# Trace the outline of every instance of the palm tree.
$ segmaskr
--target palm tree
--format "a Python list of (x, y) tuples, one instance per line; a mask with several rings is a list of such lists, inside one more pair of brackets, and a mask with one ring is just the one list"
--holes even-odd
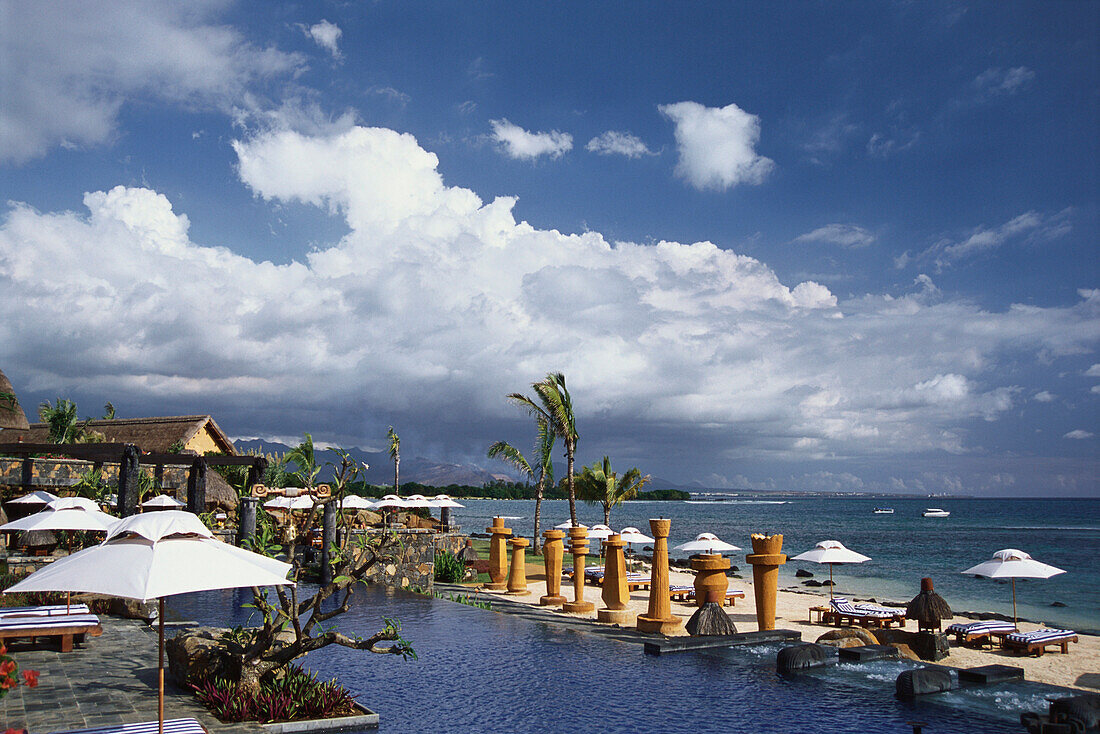
[(400, 453), (400, 439), (391, 424), (388, 430), (387, 437), (390, 443), (389, 450), (389, 454), (394, 463), (394, 493), (399, 496), (399, 475)]
[(105, 414), (102, 419), (105, 420), (112, 420), (116, 418), (116, 411), (115, 407), (112, 402), (107, 402), (104, 407)]
[(604, 523), (610, 527), (611, 510), (625, 501), (636, 497), (638, 493), (651, 479), (650, 475), (641, 476), (640, 471), (635, 467), (626, 472), (621, 478), (612, 470), (609, 457), (605, 456), (601, 463), (596, 463), (589, 467), (585, 467), (577, 479), (578, 494), (583, 501), (593, 504), (600, 504), (604, 511)]
[(571, 397), (565, 385), (565, 376), (561, 373), (550, 373), (544, 380), (531, 384), (539, 402), (519, 393), (508, 394), (508, 398), (516, 404), (527, 409), (531, 415), (546, 422), (548, 430), (563, 440), (567, 462), (567, 479), (571, 522), (575, 526), (577, 522), (575, 509), (574, 458), (578, 436), (575, 425), (575, 418), (571, 402)]
[(308, 490), (312, 490), (316, 479), (322, 469), (316, 462), (314, 444), (311, 434), (305, 432), (304, 439), (300, 444), (284, 454), (282, 458), (282, 463), (293, 462), (298, 468), (293, 474), (301, 480), (302, 486)]
[(43, 402), (39, 408), (39, 416), (42, 421), (47, 424), (49, 431), (48, 436), (49, 442), (61, 444), (68, 443), (77, 443), (83, 440), (86, 434), (87, 422), (80, 423), (75, 402), (58, 397), (53, 405), (48, 401)]
[(537, 463), (534, 469), (520, 451), (503, 441), (496, 442), (489, 448), (488, 457), (501, 459), (529, 477), (536, 479), (533, 554), (541, 555), (540, 532), (541, 503), (545, 486), (552, 485), (554, 481), (552, 458), (552, 451), (557, 436), (549, 429), (545, 421), (540, 418), (537, 422), (538, 428), (538, 439), (535, 447)]

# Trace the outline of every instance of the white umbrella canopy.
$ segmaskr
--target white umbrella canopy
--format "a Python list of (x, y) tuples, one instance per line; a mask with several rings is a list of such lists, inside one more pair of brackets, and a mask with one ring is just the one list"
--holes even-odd
[(411, 508), (429, 508), (434, 506), (429, 499), (422, 495), (418, 494), (414, 494), (404, 498), (404, 507)]
[(167, 495), (161, 494), (143, 502), (141, 507), (150, 508), (157, 508), (178, 509), (186, 506), (186, 503)]
[(439, 494), (429, 500), (433, 507), (448, 508), (463, 508), (464, 506), (445, 494)]
[(1045, 579), (1065, 572), (1064, 570), (1035, 560), (1026, 552), (1012, 548), (1000, 550), (994, 553), (991, 559), (961, 572), (968, 575), (977, 575), (990, 578), (1008, 578), (1012, 580), (1013, 609), (1013, 622), (1017, 624), (1015, 585), (1015, 578), (1032, 578)]
[(376, 508), (402, 508), (409, 507), (405, 500), (398, 496), (393, 494), (383, 496), (383, 498), (374, 504)]
[(312, 509), (314, 505), (313, 498), (307, 495), (303, 495), (294, 498), (284, 497), (279, 497), (268, 501), (264, 503), (265, 509), (298, 510), (305, 510)]
[(371, 509), (376, 506), (374, 503), (367, 499), (358, 495), (349, 495), (344, 497), (342, 504), (342, 508), (345, 510), (352, 510)]
[(870, 557), (852, 551), (836, 540), (827, 540), (817, 543), (813, 549), (793, 557), (792, 560), (808, 561), (828, 565), (830, 572), (830, 598), (833, 597), (832, 571), (835, 564), (852, 563), (861, 563), (871, 560)]
[[(555, 526), (555, 529), (563, 529), (567, 530), (575, 526), (573, 524), (570, 520), (562, 523)], [(587, 526), (579, 523), (575, 527), (585, 528), (587, 531)]]
[(642, 543), (653, 543), (654, 539), (644, 534), (636, 527), (629, 526), (624, 528), (620, 531), (620, 535), (623, 540), (629, 544)]
[(115, 524), (105, 542), (56, 561), (9, 588), (4, 592), (41, 591), (79, 591), (105, 594), (147, 601), (156, 598), (159, 603), (158, 717), (163, 731), (163, 629), (165, 596), (206, 590), (255, 586), (293, 585), (286, 577), (291, 565), (229, 545), (213, 538), (211, 532), (192, 514), (174, 509), (128, 517)]
[(602, 540), (611, 536), (614, 532), (610, 527), (604, 524), (596, 524), (589, 529), (588, 536), (589, 538)]
[(59, 499), (58, 496), (48, 492), (39, 490), (30, 493), (14, 500), (9, 501), (7, 504), (40, 504), (45, 505), (52, 501)]
[(731, 552), (741, 550), (739, 547), (722, 541), (711, 533), (701, 533), (694, 540), (674, 547), (674, 550), (691, 554), (720, 554), (726, 552)]
[(0, 526), (0, 530), (9, 531), (57, 530), (80, 530), (107, 531), (120, 519), (99, 510), (93, 501), (82, 498), (62, 498), (52, 502), (42, 511)]

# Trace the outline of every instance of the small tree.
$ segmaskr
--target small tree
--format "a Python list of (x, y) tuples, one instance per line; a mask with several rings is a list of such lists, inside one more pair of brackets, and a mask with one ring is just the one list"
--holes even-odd
[(399, 496), (400, 492), (399, 474), (400, 456), (400, 439), (391, 424), (386, 435), (389, 442), (389, 454), (394, 463), (394, 494)]
[(535, 498), (533, 553), (538, 556), (541, 552), (540, 529), (541, 505), (545, 487), (553, 485), (554, 477), (552, 454), (556, 436), (549, 428), (545, 420), (540, 417), (537, 421), (538, 436), (535, 448), (537, 465), (533, 468), (519, 450), (502, 441), (495, 442), (488, 451), (488, 458), (498, 458), (513, 466), (528, 477), (536, 479)]
[(538, 402), (520, 393), (512, 393), (507, 396), (513, 403), (528, 410), (537, 420), (542, 420), (553, 434), (563, 440), (567, 464), (567, 482), (571, 521), (574, 527), (577, 523), (575, 506), (574, 461), (578, 437), (570, 394), (566, 388), (565, 377), (562, 373), (551, 373), (544, 379), (531, 385), (538, 399)]
[(576, 477), (577, 494), (584, 502), (601, 505), (604, 511), (604, 524), (610, 526), (611, 510), (625, 501), (636, 497), (638, 492), (651, 480), (650, 475), (641, 476), (640, 472), (636, 467), (629, 470), (620, 478), (612, 469), (609, 457), (605, 456), (603, 460), (583, 469), (582, 473)]

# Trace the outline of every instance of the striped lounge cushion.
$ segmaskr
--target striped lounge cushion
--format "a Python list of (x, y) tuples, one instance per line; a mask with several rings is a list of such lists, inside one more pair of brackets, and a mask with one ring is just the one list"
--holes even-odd
[(1015, 643), (1026, 644), (1032, 644), (1042, 642), (1056, 642), (1076, 636), (1076, 632), (1071, 630), (1061, 629), (1040, 629), (1028, 632), (1014, 632), (1006, 637), (1007, 640)]
[(669, 590), (670, 593), (682, 593), (687, 592), (694, 591), (694, 586), (688, 585), (670, 585)]
[(0, 618), (10, 616), (51, 616), (71, 614), (86, 614), (90, 613), (90, 608), (85, 604), (71, 604), (68, 608), (64, 604), (56, 605), (31, 606), (0, 608)]
[(836, 612), (844, 615), (883, 618), (893, 616), (895, 613), (891, 611), (878, 611), (870, 609), (863, 609), (854, 605), (846, 598), (835, 597), (829, 601), (831, 605)]
[(905, 611), (904, 609), (887, 607), (871, 604), (862, 603), (854, 605), (857, 610), (869, 613), (881, 613), (893, 616), (904, 615)]
[(24, 630), (31, 634), (36, 629), (41, 629), (65, 627), (85, 627), (99, 625), (99, 618), (93, 614), (81, 614), (77, 615), (65, 615), (50, 617), (36, 617), (32, 616), (20, 617), (0, 617), (0, 631), (6, 632)]
[(1012, 632), (1016, 629), (1012, 623), (997, 621), (977, 621), (979, 622), (961, 623), (954, 623), (947, 627), (946, 632), (949, 634), (979, 634), (1008, 633)]
[[(102, 727), (65, 732), (55, 732), (52, 734), (158, 734), (158, 721), (140, 723), (111, 725)], [(165, 734), (207, 734), (205, 729), (195, 718), (180, 718), (182, 719), (165, 720), (163, 727)]]

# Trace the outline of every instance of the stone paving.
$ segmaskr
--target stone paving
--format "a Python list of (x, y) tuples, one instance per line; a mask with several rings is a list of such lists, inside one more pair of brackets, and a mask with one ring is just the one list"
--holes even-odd
[[(21, 685), (0, 699), (0, 731), (6, 728), (25, 728), (32, 734), (47, 734), (105, 725), (155, 721), (157, 716), (157, 629), (138, 621), (101, 617), (104, 632), (101, 637), (89, 637), (70, 653), (58, 653), (55, 643), (39, 642), (33, 647), (24, 642), (9, 645), (9, 651), (21, 670), (40, 671), (39, 685), (31, 690)], [(188, 717), (196, 718), (213, 734), (242, 734), (263, 732), (258, 724), (223, 724), (215, 718), (188, 692), (177, 686), (166, 671), (165, 688), (165, 715), (166, 719)]]

